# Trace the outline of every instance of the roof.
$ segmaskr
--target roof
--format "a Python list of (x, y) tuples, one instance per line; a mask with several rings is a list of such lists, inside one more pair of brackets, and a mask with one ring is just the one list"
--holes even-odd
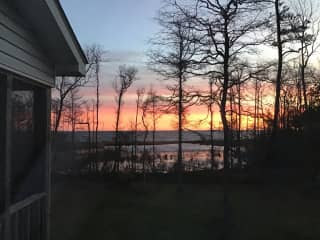
[(11, 5), (13, 5), (20, 15), (26, 19), (31, 25), (33, 30), (45, 52), (51, 60), (55, 67), (56, 76), (78, 76), (85, 75), (86, 64), (88, 64), (87, 59), (73, 30), (59, 1), (60, 0), (10, 0)]
[(69, 30), (75, 43), (78, 47), (79, 51), (80, 49), (80, 53), (82, 56), (83, 60), (87, 65), (88, 63), (88, 61), (86, 56), (82, 49), (81, 45), (80, 44), (72, 27), (65, 13), (59, 0), (54, 0), (57, 4), (57, 5), (61, 12), (61, 14), (65, 22), (65, 23)]

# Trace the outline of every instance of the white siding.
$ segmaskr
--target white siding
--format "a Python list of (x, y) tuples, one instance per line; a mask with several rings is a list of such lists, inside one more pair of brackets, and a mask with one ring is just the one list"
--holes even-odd
[(4, 69), (37, 81), (45, 85), (53, 86), (54, 82), (54, 69), (53, 64), (50, 63), (41, 48), (31, 30), (28, 29), (27, 24), (23, 21), (7, 6), (0, 0), (0, 68)]

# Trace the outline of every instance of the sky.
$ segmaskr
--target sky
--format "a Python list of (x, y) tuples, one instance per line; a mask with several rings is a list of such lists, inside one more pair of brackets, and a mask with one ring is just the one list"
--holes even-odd
[[(106, 130), (111, 130), (114, 126), (114, 113), (115, 109), (114, 94), (112, 83), (115, 79), (119, 65), (134, 66), (138, 68), (138, 80), (127, 93), (125, 97), (125, 103), (123, 109), (122, 129), (129, 129), (129, 122), (133, 119), (134, 115), (135, 96), (136, 89), (142, 86), (152, 86), (157, 89), (165, 89), (165, 83), (158, 81), (159, 77), (147, 69), (146, 64), (147, 59), (146, 54), (150, 46), (148, 42), (159, 30), (158, 26), (154, 18), (162, 4), (160, 0), (141, 0), (137, 1), (131, 0), (92, 0), (88, 1), (70, 0), (61, 0), (62, 6), (82, 47), (92, 44), (100, 44), (106, 51), (105, 57), (106, 61), (103, 65), (101, 76), (102, 80), (102, 84), (101, 95), (102, 99), (101, 108), (101, 126)], [(85, 96), (94, 98), (94, 90), (89, 88), (83, 90)], [(162, 129), (172, 129), (171, 121), (162, 121), (166, 123), (159, 127)]]
[(157, 25), (153, 20), (157, 12), (161, 5), (161, 0), (141, 0), (137, 1), (131, 0), (92, 0), (88, 1), (70, 0), (61, 0), (62, 5), (81, 44), (85, 45), (86, 44), (98, 42), (106, 47), (109, 51), (135, 51), (142, 52), (146, 50), (145, 46), (148, 40), (153, 33), (157, 32)]
[[(116, 77), (119, 65), (134, 66), (138, 68), (138, 79), (124, 97), (123, 113), (120, 127), (124, 130), (130, 130), (130, 122), (134, 121), (135, 115), (136, 89), (142, 86), (148, 88), (151, 86), (161, 95), (166, 94), (166, 88), (167, 82), (159, 80), (159, 76), (148, 70), (146, 66), (146, 54), (151, 45), (147, 42), (159, 31), (159, 27), (154, 19), (162, 4), (162, 0), (92, 0), (88, 1), (70, 0), (60, 0), (65, 12), (82, 47), (92, 44), (100, 44), (106, 51), (105, 57), (107, 61), (103, 63), (101, 75), (101, 120), (100, 124), (101, 130), (113, 130), (115, 121), (115, 95), (112, 84)], [(159, 121), (158, 130), (171, 130), (176, 128), (175, 120), (174, 116), (165, 116)], [(197, 121), (205, 118), (207, 112), (204, 107), (193, 108), (190, 114), (190, 119), (195, 119), (195, 125)], [(94, 87), (89, 87), (82, 90), (82, 94), (88, 99), (95, 99)], [(196, 81), (194, 84), (198, 87), (207, 87), (207, 82)], [(216, 110), (216, 124), (220, 125), (219, 114)], [(205, 124), (200, 127), (198, 123), (197, 128), (207, 129), (209, 127)]]

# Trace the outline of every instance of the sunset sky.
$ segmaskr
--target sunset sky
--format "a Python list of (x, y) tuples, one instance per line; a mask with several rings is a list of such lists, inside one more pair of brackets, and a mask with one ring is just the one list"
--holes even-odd
[[(72, 0), (61, 0), (62, 5), (71, 24), (80, 42), (83, 47), (90, 44), (95, 43), (102, 45), (106, 51), (106, 60), (103, 64), (101, 76), (102, 80), (101, 93), (101, 130), (113, 130), (115, 121), (115, 108), (114, 91), (112, 87), (112, 83), (116, 77), (118, 66), (123, 64), (132, 65), (138, 68), (138, 79), (125, 96), (122, 116), (121, 127), (124, 130), (130, 130), (130, 123), (134, 120), (136, 96), (136, 89), (143, 86), (148, 89), (152, 85), (159, 95), (167, 94), (166, 86), (167, 82), (161, 81), (159, 77), (147, 69), (146, 64), (147, 61), (146, 54), (150, 47), (149, 40), (160, 30), (154, 19), (161, 5), (162, 0), (141, 0), (137, 1), (129, 0), (119, 0), (115, 1), (95, 0), (86, 1)], [(199, 121), (206, 117), (207, 112), (205, 107), (194, 107), (189, 113), (189, 120), (191, 120), (190, 128), (204, 129), (208, 129), (208, 124), (204, 123), (199, 125)], [(175, 121), (173, 116), (165, 116), (159, 121), (158, 130), (170, 130), (175, 128)], [(208, 85), (206, 80), (194, 79), (188, 83), (198, 89), (206, 89)], [(82, 90), (82, 94), (88, 99), (95, 99), (95, 92), (93, 87), (89, 87)], [(221, 125), (218, 108), (215, 115), (215, 127), (219, 128)], [(242, 123), (247, 124), (246, 118)], [(269, 52), (269, 57), (274, 57)], [(252, 119), (247, 122), (252, 124)]]
[[(147, 59), (146, 54), (150, 46), (149, 41), (159, 29), (157, 24), (153, 19), (157, 14), (158, 9), (161, 7), (161, 0), (141, 0), (137, 1), (127, 0), (108, 1), (102, 0), (79, 1), (77, 0), (61, 0), (62, 5), (77, 36), (80, 42), (83, 47), (89, 44), (97, 43), (103, 46), (106, 51), (106, 62), (103, 63), (101, 96), (102, 100), (101, 107), (101, 121), (100, 125), (103, 130), (110, 130), (114, 129), (115, 115), (114, 91), (112, 87), (112, 83), (116, 77), (118, 66), (123, 64), (132, 65), (138, 68), (138, 80), (127, 93), (124, 100), (123, 112), (121, 125), (123, 129), (130, 129), (130, 121), (134, 120), (136, 95), (136, 89), (142, 86), (148, 88), (152, 85), (158, 94), (166, 94), (165, 90), (166, 82), (160, 81), (159, 77), (147, 69), (146, 64)], [(158, 128), (162, 130), (173, 129), (175, 125), (174, 117), (170, 116), (165, 116), (159, 122)], [(192, 111), (189, 119), (199, 120), (207, 114), (204, 108), (197, 108)], [(93, 88), (87, 88), (82, 91), (87, 98), (95, 98), (95, 93)], [(195, 80), (195, 85), (203, 84), (207, 85), (206, 81), (200, 82)], [(205, 124), (201, 127), (204, 129), (208, 128)]]

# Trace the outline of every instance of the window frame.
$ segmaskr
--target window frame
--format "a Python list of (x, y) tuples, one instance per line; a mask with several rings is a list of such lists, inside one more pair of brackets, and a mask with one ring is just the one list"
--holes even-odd
[[(34, 117), (37, 118), (37, 126), (35, 126), (35, 138), (37, 138), (37, 144), (41, 143), (43, 149), (41, 153), (41, 169), (43, 173), (41, 177), (44, 183), (43, 193), (41, 192), (46, 198), (43, 211), (47, 214), (44, 220), (46, 236), (49, 234), (48, 228), (49, 224), (51, 181), (51, 169), (50, 158), (51, 154), (50, 139), (50, 123), (51, 101), (51, 87), (47, 86), (26, 78), (4, 70), (0, 69), (0, 109), (1, 111), (0, 118), (0, 194), (3, 196), (2, 207), (0, 198), (0, 239), (11, 240), (11, 215), (13, 205), (12, 198), (11, 168), (12, 158), (11, 154), (12, 148), (12, 97), (14, 81), (20, 81), (24, 84), (29, 85), (34, 88)], [(22, 202), (29, 199), (32, 199), (33, 196), (25, 198)]]

